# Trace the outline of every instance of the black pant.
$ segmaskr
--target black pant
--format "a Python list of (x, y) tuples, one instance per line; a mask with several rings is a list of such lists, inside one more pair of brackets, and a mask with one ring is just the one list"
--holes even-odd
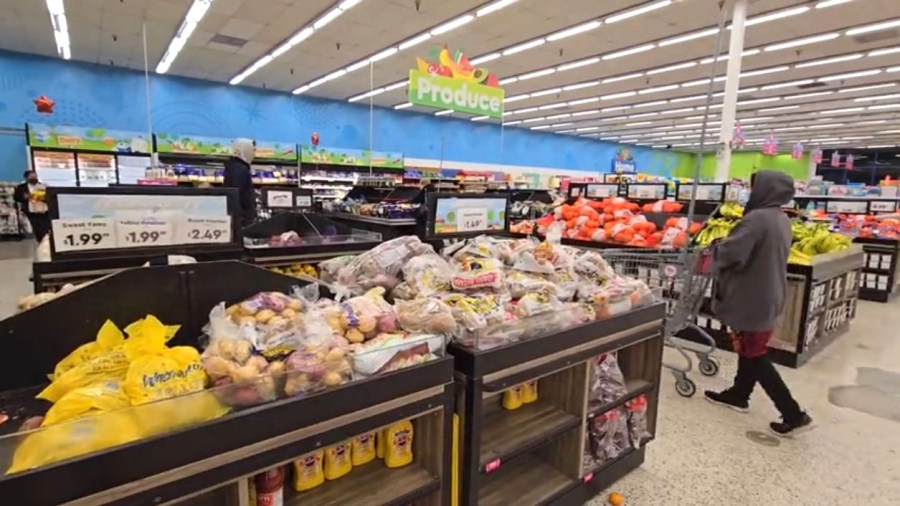
[(35, 240), (39, 243), (50, 231), (50, 221), (47, 213), (26, 213), (26, 216), (30, 223)]
[(798, 404), (794, 399), (780, 375), (767, 355), (754, 358), (739, 357), (737, 373), (732, 387), (730, 391), (738, 400), (749, 401), (750, 396), (757, 382), (761, 385), (787, 423), (795, 422), (801, 417), (802, 412)]

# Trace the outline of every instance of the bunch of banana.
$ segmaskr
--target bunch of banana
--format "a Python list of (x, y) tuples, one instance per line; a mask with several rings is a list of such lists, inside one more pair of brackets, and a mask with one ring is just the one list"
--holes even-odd
[(706, 223), (704, 227), (698, 234), (695, 239), (695, 244), (703, 246), (707, 246), (717, 239), (721, 239), (727, 237), (738, 222), (737, 220), (722, 218), (710, 218)]
[(802, 252), (795, 245), (789, 250), (788, 263), (802, 265), (811, 265), (812, 256)]
[(317, 278), (318, 276), (315, 267), (310, 264), (295, 264), (281, 267), (275, 266), (268, 268), (272, 271), (287, 275), (296, 277), (300, 275)]
[(743, 218), (744, 209), (741, 205), (736, 202), (725, 202), (719, 206), (719, 213), (722, 217), (735, 220)]
[(814, 231), (812, 234), (794, 243), (791, 249), (796, 249), (804, 254), (812, 256), (819, 254), (829, 253), (849, 248), (852, 243), (849, 238), (840, 234), (830, 232), (826, 230), (819, 229)]

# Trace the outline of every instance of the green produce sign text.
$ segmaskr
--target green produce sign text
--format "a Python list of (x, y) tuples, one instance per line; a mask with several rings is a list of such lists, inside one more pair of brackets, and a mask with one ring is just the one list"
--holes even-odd
[(424, 73), (417, 70), (411, 70), (408, 95), (409, 101), (414, 104), (423, 106), (487, 116), (495, 118), (501, 118), (503, 113), (504, 89), (500, 88), (487, 86), (468, 81)]

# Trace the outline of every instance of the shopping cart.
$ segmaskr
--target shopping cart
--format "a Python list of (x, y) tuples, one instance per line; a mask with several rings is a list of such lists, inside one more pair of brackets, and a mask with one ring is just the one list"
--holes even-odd
[[(715, 340), (705, 331), (694, 323), (705, 299), (711, 296), (712, 284), (711, 264), (712, 263), (711, 249), (674, 250), (604, 249), (599, 252), (617, 273), (639, 279), (647, 283), (651, 290), (666, 302), (665, 345), (674, 349), (684, 358), (686, 365), (673, 364), (664, 361), (663, 366), (671, 371), (675, 378), (676, 392), (685, 397), (692, 397), (696, 391), (696, 385), (687, 375), (693, 368), (693, 361), (688, 352), (697, 355), (699, 372), (705, 376), (713, 376), (718, 373), (719, 365), (715, 358), (711, 356), (716, 350)], [(676, 337), (678, 333), (687, 328), (692, 329), (700, 343)]]

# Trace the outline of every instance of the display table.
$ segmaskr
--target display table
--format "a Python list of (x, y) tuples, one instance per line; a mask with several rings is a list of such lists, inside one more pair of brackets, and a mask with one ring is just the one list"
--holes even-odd
[(860, 282), (859, 298), (863, 300), (882, 302), (886, 302), (897, 294), (898, 274), (897, 264), (900, 251), (900, 239), (867, 238), (856, 237), (854, 243), (861, 244), (865, 255)]
[(407, 219), (389, 219), (343, 213), (332, 213), (325, 215), (338, 222), (349, 226), (355, 231), (378, 234), (380, 240), (384, 241), (407, 235), (416, 235), (416, 220), (411, 218)]
[[(541, 504), (582, 504), (643, 462), (645, 449), (628, 450), (621, 455), (598, 466), (585, 466), (586, 425), (593, 417), (623, 405), (629, 399), (645, 393), (648, 400), (647, 418), (650, 435), (655, 433), (658, 393), (663, 344), (662, 331), (665, 312), (663, 304), (657, 304), (605, 320), (595, 321), (549, 335), (545, 334), (481, 352), (455, 343), (448, 349), (455, 359), (457, 386), (457, 413), (460, 417), (461, 477), (460, 504), (482, 505)], [(592, 375), (592, 358), (618, 350), (618, 361), (625, 377), (628, 393), (614, 402), (601, 405), (590, 405), (588, 401), (589, 381)], [(539, 400), (514, 410), (500, 408), (499, 397), (505, 389), (537, 379)]]
[(274, 398), (247, 400), (236, 395), (250, 387), (259, 393), (257, 383), (232, 384), (88, 417), (22, 434), (12, 433), (25, 417), (38, 414), (42, 401), (30, 401), (58, 360), (79, 345), (93, 340), (98, 327), (106, 318), (127, 323), (150, 313), (166, 323), (182, 325), (171, 344), (198, 346), (199, 331), (212, 306), (221, 301), (234, 304), (261, 290), (289, 291), (299, 281), (238, 261), (127, 269), (0, 322), (4, 338), (4, 353), (0, 354), (0, 410), (16, 416), (0, 428), (0, 466), (5, 472), (16, 453), (35, 435), (46, 430), (60, 430), (70, 424), (95, 424), (108, 415), (164, 424), (162, 413), (191, 413), (191, 396), (211, 396), (230, 409), (229, 413), (210, 420), (143, 435), (128, 444), (108, 444), (96, 450), (75, 445), (77, 457), (0, 477), (0, 500), (3, 504), (144, 505), (151, 504), (248, 505), (248, 478), (260, 472), (290, 462), (307, 453), (406, 419), (414, 424), (413, 463), (390, 470), (379, 459), (355, 468), (347, 475), (304, 492), (294, 493), (289, 480), (285, 483), (285, 505), (416, 504), (434, 506), (450, 504), (453, 385), (453, 369), (450, 357), (439, 357), (411, 367), (292, 397), (276, 387)]

